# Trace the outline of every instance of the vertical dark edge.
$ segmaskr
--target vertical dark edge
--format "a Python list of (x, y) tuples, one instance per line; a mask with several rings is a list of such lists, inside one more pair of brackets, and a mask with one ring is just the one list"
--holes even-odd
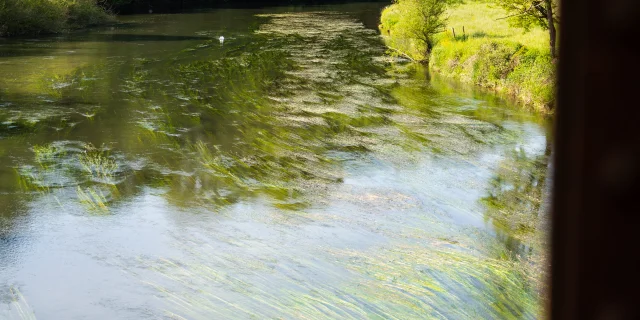
[(633, 0), (562, 0), (561, 16), (559, 72), (555, 135), (554, 184), (552, 211), (552, 250), (551, 319), (640, 319), (640, 139), (640, 62), (637, 41), (640, 19), (640, 2)]
[(582, 19), (586, 13), (580, 0), (563, 0), (561, 4), (562, 28), (560, 34), (560, 43), (558, 73), (558, 92), (555, 125), (554, 180), (552, 214), (552, 235), (551, 306), (551, 319), (575, 319), (577, 294), (577, 274), (571, 270), (578, 270), (579, 262), (578, 224), (578, 214), (581, 210), (579, 200), (582, 194), (581, 189), (576, 187), (580, 178), (581, 163), (577, 157), (583, 153), (583, 147), (580, 138), (582, 131), (580, 127), (583, 123), (583, 112), (580, 92), (584, 92), (583, 77), (576, 76), (580, 73), (579, 61), (583, 58), (580, 54), (586, 40), (584, 31), (586, 23)]

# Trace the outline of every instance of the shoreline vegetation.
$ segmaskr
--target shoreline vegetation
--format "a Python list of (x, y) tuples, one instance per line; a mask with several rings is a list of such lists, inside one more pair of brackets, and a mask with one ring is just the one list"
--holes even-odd
[[(208, 8), (255, 8), (267, 6), (286, 5), (311, 5), (350, 2), (343, 0), (238, 0), (234, 1), (224, 0), (0, 0), (0, 38), (43, 35), (61, 33), (73, 30), (114, 23), (116, 15), (152, 13), (169, 13), (182, 12), (189, 9)], [(370, 0), (374, 2), (383, 2), (383, 0)]]
[(442, 18), (446, 26), (432, 35), (428, 45), (406, 30), (413, 27), (412, 15), (424, 15), (423, 12), (406, 10), (403, 6), (414, 1), (425, 1), (427, 5), (444, 2), (436, 0), (400, 0), (385, 8), (381, 16), (380, 30), (387, 45), (394, 54), (406, 57), (418, 63), (428, 64), (430, 71), (461, 82), (489, 89), (501, 95), (511, 97), (524, 106), (544, 114), (553, 114), (555, 82), (555, 63), (549, 48), (547, 31), (540, 27), (534, 26), (527, 29), (514, 26), (508, 20), (509, 13), (499, 6), (488, 1), (454, 1), (448, 4)]
[[(520, 104), (545, 116), (553, 114), (555, 82), (555, 64), (549, 40), (549, 30), (536, 26), (531, 26), (527, 29), (519, 27), (506, 19), (511, 14), (494, 1), (468, 0), (397, 0), (383, 10), (379, 27), (385, 42), (392, 54), (405, 57), (423, 66), (439, 77), (486, 89), (503, 96), (513, 98)], [(522, 263), (522, 271), (529, 279), (544, 306), (549, 288), (545, 286), (549, 263), (547, 250), (549, 231), (548, 218), (545, 213), (549, 191), (546, 178), (549, 169), (548, 162), (551, 152), (549, 143), (545, 153), (532, 163), (526, 160), (526, 154), (521, 150), (513, 154), (513, 161), (499, 164), (504, 172), (496, 181), (512, 180), (514, 188), (507, 189), (497, 188), (483, 202), (488, 209), (490, 220), (497, 228), (516, 231), (511, 235), (526, 244), (532, 256), (516, 258)], [(513, 199), (528, 199), (508, 209), (497, 194), (508, 195)], [(520, 172), (512, 171), (522, 161), (531, 165), (530, 170)], [(544, 188), (535, 190), (523, 185), (524, 180)]]
[(59, 33), (66, 31), (111, 23), (115, 21), (115, 16), (107, 9), (99, 5), (98, 0), (0, 0), (0, 37), (31, 36), (35, 35)]
[[(392, 53), (428, 65), (430, 71), (461, 82), (481, 87), (512, 98), (526, 107), (544, 114), (553, 113), (555, 82), (555, 62), (548, 48), (546, 31), (538, 26), (523, 28), (512, 25), (507, 18), (511, 15), (494, 1), (480, 0), (396, 0), (383, 10), (379, 27), (386, 44)], [(225, 1), (183, 0), (14, 0), (0, 0), (0, 37), (30, 36), (59, 33), (77, 29), (115, 23), (115, 13), (165, 12), (180, 11), (187, 8), (206, 6), (229, 6)], [(286, 4), (314, 4), (319, 1), (307, 0), (289, 0)], [(234, 6), (253, 6), (255, 0), (235, 1)], [(418, 23), (422, 30), (429, 29), (429, 33), (407, 32)], [(403, 6), (418, 4), (422, 6), (422, 11), (406, 10)], [(425, 15), (430, 23), (419, 22)]]

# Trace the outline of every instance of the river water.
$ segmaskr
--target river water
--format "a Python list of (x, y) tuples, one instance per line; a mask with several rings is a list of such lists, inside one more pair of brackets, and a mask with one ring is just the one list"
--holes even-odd
[(550, 140), (546, 121), (492, 95), (429, 76), (424, 69), (388, 54), (376, 28), (381, 5), (363, 3), (334, 6), (248, 10), (217, 10), (187, 14), (126, 16), (117, 26), (55, 37), (0, 41), (0, 319), (290, 319), (537, 318), (540, 307), (540, 277), (544, 268), (544, 200)]

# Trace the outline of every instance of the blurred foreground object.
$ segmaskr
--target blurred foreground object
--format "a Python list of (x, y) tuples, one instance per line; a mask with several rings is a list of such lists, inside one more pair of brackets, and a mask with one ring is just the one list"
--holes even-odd
[(551, 307), (550, 312), (553, 319), (640, 319), (640, 266), (639, 262), (640, 198), (640, 115), (638, 81), (640, 70), (636, 40), (640, 25), (640, 2), (633, 0), (563, 0), (561, 7), (563, 25), (560, 31), (559, 91), (556, 124), (555, 173), (554, 184)]

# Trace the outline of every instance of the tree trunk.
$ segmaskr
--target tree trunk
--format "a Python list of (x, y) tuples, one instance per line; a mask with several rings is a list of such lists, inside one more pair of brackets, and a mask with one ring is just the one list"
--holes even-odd
[(549, 30), (550, 42), (550, 52), (552, 59), (556, 60), (556, 30), (554, 22), (553, 15), (552, 0), (545, 0), (546, 7), (547, 21)]

